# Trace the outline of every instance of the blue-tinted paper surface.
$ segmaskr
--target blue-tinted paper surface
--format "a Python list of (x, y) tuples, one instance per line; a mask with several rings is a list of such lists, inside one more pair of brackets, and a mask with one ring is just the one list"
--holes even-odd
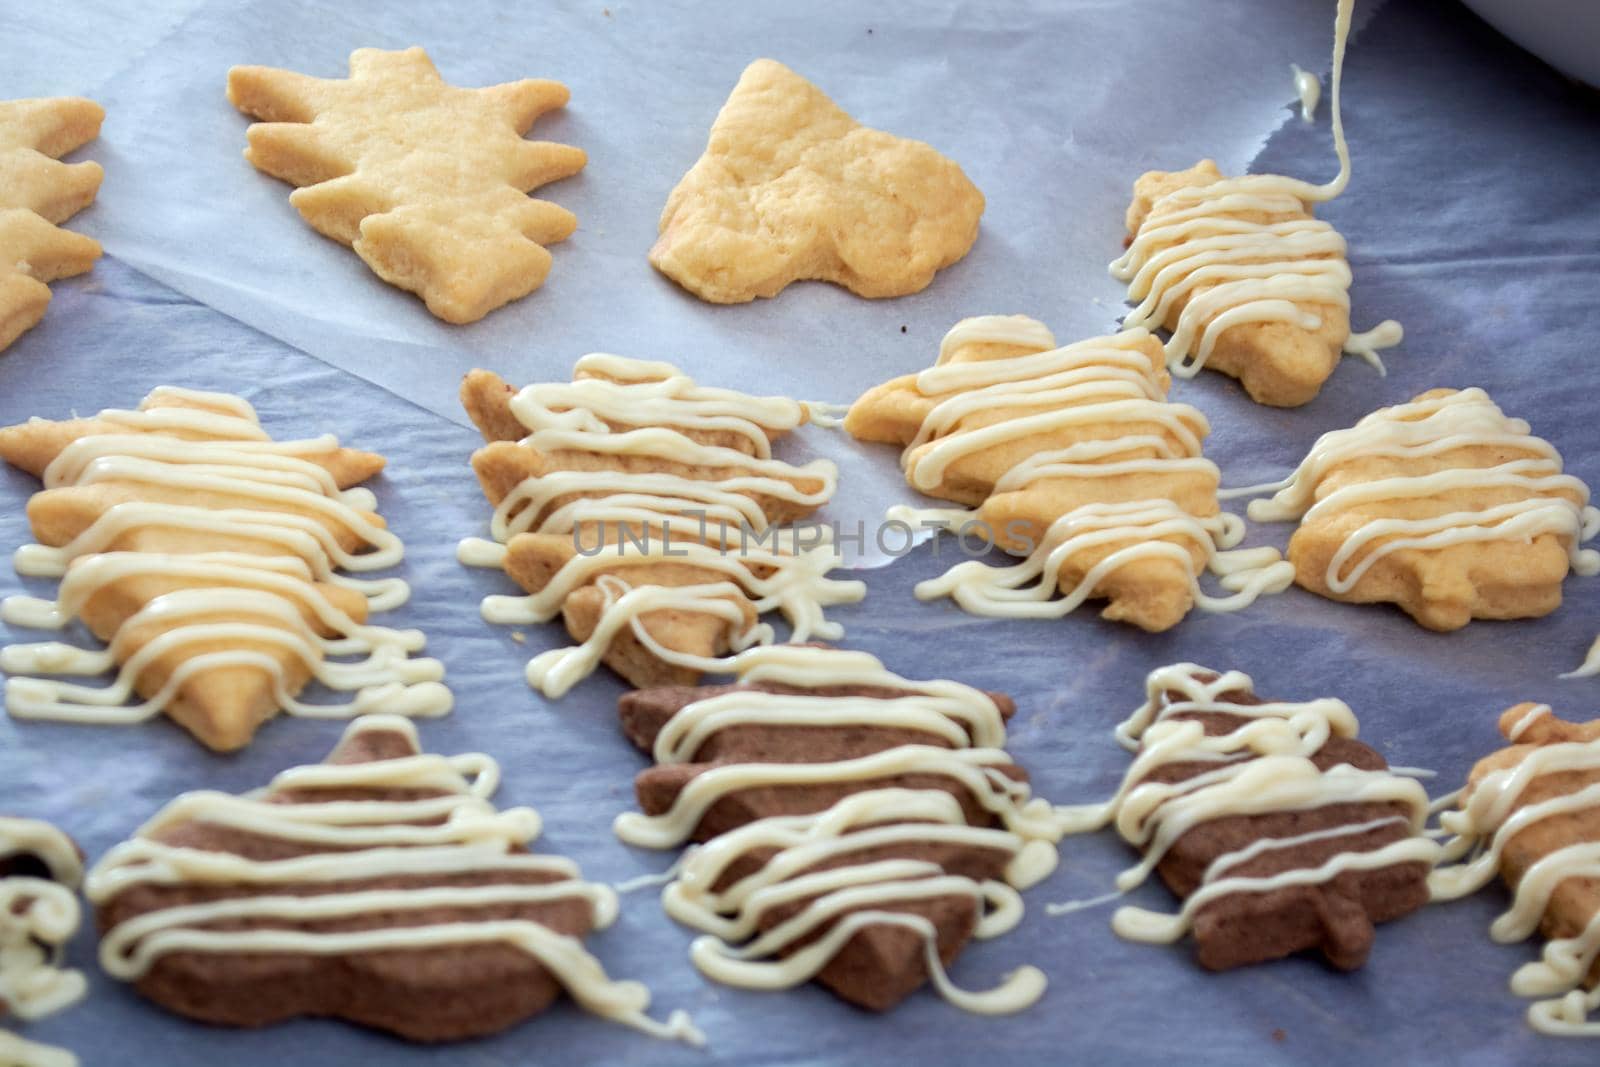
[[(1330, 4), (998, 6), (940, 3), (864, 15), (844, 5), (811, 13), (594, 4), (551, 11), (467, 5), (449, 17), (397, 5), (302, 6), (210, 2), (105, 25), (127, 48), (78, 41), (61, 29), (92, 6), (0, 13), (9, 41), (38, 42), (0, 74), (0, 95), (82, 91), (108, 103), (106, 136), (83, 154), (108, 167), (101, 202), (70, 225), (103, 238), (109, 255), (89, 276), (60, 283), (47, 319), (0, 357), (0, 423), (129, 405), (161, 382), (242, 391), (278, 437), (330, 432), (391, 459), (375, 487), (382, 511), (405, 541), (413, 601), (379, 621), (424, 629), (458, 697), (455, 713), (421, 728), (430, 751), (487, 750), (506, 768), (500, 804), (533, 804), (546, 818), (541, 848), (575, 857), (591, 879), (613, 881), (664, 868), (670, 857), (623, 847), (609, 831), (643, 762), (615, 728), (616, 681), (601, 673), (558, 703), (543, 702), (521, 680), (524, 660), (564, 637), (535, 626), (523, 644), (478, 617), (477, 600), (507, 583), (454, 562), (455, 540), (482, 533), (489, 512), (465, 463), (476, 442), (452, 399), (460, 370), (482, 362), (518, 381), (562, 375), (591, 348), (679, 361), (703, 380), (847, 402), (863, 386), (931, 362), (941, 332), (964, 314), (1023, 311), (1047, 320), (1064, 340), (1111, 327), (1122, 306), (1103, 264), (1117, 253), (1127, 186), (1147, 166), (1183, 167), (1210, 153), (1236, 169), (1278, 123), (1252, 167), (1323, 179), (1334, 170), (1327, 125), (1291, 118), (1288, 63), (1325, 70)], [(1131, 853), (1104, 833), (1065, 842), (1060, 871), (1026, 896), (1030, 910), (1017, 932), (969, 948), (952, 970), (957, 983), (983, 989), (1023, 962), (1043, 967), (1052, 985), (1038, 1006), (1013, 1018), (970, 1017), (923, 991), (886, 1017), (866, 1016), (813, 987), (766, 995), (711, 985), (687, 961), (689, 933), (667, 920), (650, 890), (628, 896), (619, 923), (590, 942), (611, 973), (650, 984), (659, 1014), (687, 1008), (712, 1042), (701, 1052), (660, 1044), (561, 1004), (542, 1018), (485, 1041), (422, 1049), (326, 1020), (242, 1033), (183, 1022), (99, 974), (89, 931), (70, 952), (93, 982), (88, 1001), (23, 1032), (75, 1048), (86, 1064), (638, 1064), (1282, 1062), (1592, 1063), (1595, 1045), (1534, 1036), (1506, 979), (1538, 946), (1491, 944), (1486, 928), (1508, 899), (1498, 887), (1383, 927), (1366, 969), (1345, 976), (1304, 958), (1213, 976), (1197, 969), (1188, 946), (1153, 947), (1116, 940), (1104, 909), (1048, 918), (1043, 903), (1104, 893)], [(1408, 329), (1385, 377), (1347, 360), (1314, 403), (1291, 412), (1255, 407), (1230, 380), (1209, 374), (1174, 391), (1212, 418), (1212, 454), (1232, 485), (1263, 481), (1290, 469), (1317, 434), (1431, 387), (1481, 385), (1561, 449), (1573, 474), (1600, 481), (1594, 398), (1600, 285), (1600, 116), (1594, 98), (1513, 49), (1456, 6), (1395, 1), (1377, 13), (1350, 50), (1345, 109), (1356, 167), (1349, 192), (1322, 212), (1350, 239), (1357, 327), (1393, 316)], [(1344, 697), (1359, 713), (1365, 738), (1397, 764), (1437, 768), (1441, 793), (1493, 746), (1499, 710), (1528, 698), (1580, 717), (1593, 713), (1600, 680), (1561, 680), (1600, 629), (1596, 581), (1570, 580), (1564, 607), (1548, 618), (1431, 635), (1389, 608), (1336, 605), (1295, 589), (1234, 616), (1196, 616), (1158, 637), (1082, 615), (1055, 622), (987, 621), (912, 599), (910, 587), (958, 558), (944, 541), (866, 575), (868, 600), (839, 610), (847, 638), (909, 676), (950, 676), (1017, 695), (1011, 747), (1046, 797), (1072, 803), (1108, 795), (1127, 766), (1109, 731), (1139, 700), (1146, 671), (1177, 659), (1248, 670), (1266, 695)], [(590, 170), (545, 194), (577, 211), (584, 229), (560, 248), (547, 288), (465, 331), (446, 328), (297, 219), (282, 187), (238, 160), (245, 125), (220, 96), (227, 64), (258, 61), (334, 75), (351, 47), (428, 43), (447, 77), (468, 85), (538, 74), (572, 84), (572, 112), (537, 131), (590, 149)], [(644, 263), (661, 199), (698, 153), (710, 118), (746, 59), (770, 53), (813, 76), (863, 121), (929, 139), (962, 162), (990, 199), (974, 253), (915, 298), (872, 303), (814, 284), (741, 309), (697, 304)], [(97, 857), (183, 789), (254, 789), (285, 767), (322, 758), (341, 726), (280, 717), (237, 756), (209, 755), (178, 727), (78, 728), (0, 719), (0, 810), (52, 818)], [(880, 479), (844, 478), (842, 498), (890, 492), (894, 456), (807, 428), (791, 453), (870, 454)], [(0, 478), (0, 546), (24, 543), (30, 478), (6, 469)], [(0, 595), (52, 588), (0, 566)], [(1133, 901), (1172, 908), (1165, 890), (1149, 885)], [(1270, 526), (1254, 538), (1282, 544), (1289, 527)]]

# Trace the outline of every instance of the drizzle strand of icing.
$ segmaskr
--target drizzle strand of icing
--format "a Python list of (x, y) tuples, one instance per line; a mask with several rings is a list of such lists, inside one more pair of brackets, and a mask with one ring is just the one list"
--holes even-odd
[[(49, 873), (49, 878), (16, 875), (0, 878), (0, 1014), (6, 1011), (27, 1022), (65, 1009), (84, 997), (88, 985), (80, 972), (59, 967), (60, 950), (79, 928), (81, 915), (76, 890), (82, 879), (81, 861), (73, 843), (48, 824), (28, 819), (0, 817), (0, 862), (19, 855), (38, 859)], [(8, 1031), (0, 1029), (0, 1063), (8, 1067), (76, 1067), (77, 1058), (65, 1050), (28, 1041)]]

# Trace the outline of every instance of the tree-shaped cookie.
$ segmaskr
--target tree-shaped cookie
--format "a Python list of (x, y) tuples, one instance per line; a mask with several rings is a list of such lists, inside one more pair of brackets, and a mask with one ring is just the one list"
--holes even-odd
[(538, 813), (524, 806), (498, 810), (491, 801), (501, 779), (498, 763), (480, 752), (448, 757), (424, 752), (413, 725), (402, 717), (378, 714), (356, 720), (324, 763), (285, 770), (266, 788), (239, 797), (205, 790), (182, 795), (99, 861), (85, 883), (103, 932), (99, 959), (107, 972), (173, 1012), (216, 1024), (254, 1027), (302, 1016), (336, 1017), (428, 1043), (492, 1034), (544, 1011), (564, 990), (589, 1011), (655, 1036), (704, 1041), (681, 1011), (662, 1024), (646, 1015), (650, 994), (639, 982), (611, 980), (581, 940), (616, 919), (617, 899), (609, 888), (582, 880), (574, 862), (530, 850), (542, 827)]
[[(916, 587), (919, 599), (949, 596), (976, 614), (1024, 617), (1064, 616), (1091, 597), (1109, 601), (1102, 615), (1158, 633), (1179, 623), (1196, 603), (1206, 610), (1234, 610), (1287, 585), (1293, 574), (1272, 549), (1228, 552), (1244, 534), (1241, 522), (1218, 509), (1218, 468), (1201, 454), (1209, 424), (1197, 408), (1167, 401), (1168, 378), (1157, 339), (1141, 328), (1058, 347), (1046, 326), (1026, 316), (984, 316), (960, 321), (944, 338), (935, 367), (873, 387), (853, 404), (843, 425), (857, 439), (903, 444), (902, 465), (912, 488), (974, 509), (893, 509), (890, 521), (954, 531), (991, 542), (1024, 561), (1006, 568), (971, 559)], [(1235, 595), (1222, 598), (1206, 595), (1197, 580), (1209, 568)]]
[(351, 247), (384, 281), (422, 296), (432, 314), (452, 323), (469, 323), (541, 286), (552, 261), (545, 246), (566, 239), (577, 226), (573, 215), (561, 207), (524, 195), (536, 187), (578, 173), (587, 160), (580, 148), (522, 138), (538, 116), (567, 102), (570, 93), (560, 82), (530, 79), (475, 90), (445, 84), (425, 52), (416, 47), (402, 51), (359, 49), (350, 56), (350, 79), (322, 79), (270, 67), (235, 67), (229, 72), (228, 97), (241, 111), (262, 121), (249, 128), (246, 158), (260, 170), (300, 187), (289, 199), (314, 229)]
[(775, 295), (794, 280), (816, 279), (835, 282), (866, 298), (894, 297), (922, 291), (937, 271), (963, 258), (976, 238), (985, 199), (957, 165), (929, 146), (860, 125), (810, 82), (774, 60), (760, 59), (748, 66), (713, 124), (706, 150), (669, 196), (660, 220), (660, 237), (649, 254), (652, 265), (701, 299), (715, 303), (739, 303)]
[[(369, 613), (404, 603), (410, 589), (402, 579), (355, 576), (399, 563), (404, 548), (377, 513), (371, 492), (353, 486), (382, 469), (382, 457), (341, 447), (333, 436), (276, 442), (261, 427), (251, 406), (237, 396), (163, 387), (152, 392), (135, 411), (111, 409), (87, 419), (54, 422), (38, 419), (0, 430), (0, 458), (39, 475), (45, 486), (29, 500), (28, 517), (38, 543), (19, 550), (15, 561), (21, 573), (62, 578), (56, 601), (17, 596), (0, 603), (0, 617), (13, 626), (59, 631), (79, 622), (107, 645), (101, 652), (54, 640), (0, 648), (8, 711), (19, 717), (131, 723), (165, 712), (214, 750), (233, 750), (247, 743), (259, 725), (280, 710), (322, 717), (356, 715), (378, 706), (419, 715), (441, 714), (451, 707), (438, 662), (409, 655), (423, 646), (422, 634), (367, 624)], [(350, 695), (345, 703), (302, 703), (298, 696), (312, 678)], [(112, 684), (95, 687), (58, 680), (115, 670)]]
[(1431, 390), (1404, 404), (1378, 409), (1348, 428), (1322, 434), (1292, 477), (1268, 487), (1277, 491), (1273, 498), (1251, 502), (1248, 515), (1260, 521), (1300, 519), (1287, 552), (1299, 585), (1329, 599), (1356, 603), (1393, 602), (1430, 630), (1454, 631), (1475, 618), (1504, 619), (1544, 616), (1561, 605), (1563, 582), (1571, 571), (1590, 576), (1600, 571), (1600, 553), (1577, 547), (1600, 531), (1600, 512), (1589, 505), (1590, 491), (1580, 478), (1563, 472), (1561, 456), (1549, 442), (1532, 434), (1527, 421), (1506, 416), (1485, 391), (1477, 388)]
[(1478, 760), (1459, 796), (1459, 809), (1441, 815), (1441, 825), (1456, 835), (1445, 844), (1447, 858), (1463, 862), (1438, 868), (1429, 879), (1435, 900), (1451, 900), (1480, 889), (1498, 874), (1514, 895), (1511, 906), (1489, 929), (1497, 942), (1521, 941), (1538, 931), (1548, 938), (1540, 960), (1524, 964), (1511, 978), (1511, 990), (1521, 996), (1544, 998), (1528, 1006), (1527, 1021), (1540, 1032), (1568, 1036), (1596, 1036), (1600, 1024), (1588, 1017), (1600, 1007), (1600, 719), (1576, 724), (1556, 717), (1548, 705), (1523, 703), (1505, 711), (1498, 724), (1509, 745)]
[(1208, 970), (1225, 970), (1315, 949), (1341, 971), (1363, 965), (1374, 941), (1375, 925), (1400, 918), (1428, 903), (1427, 875), (1439, 856), (1439, 846), (1422, 832), (1430, 801), (1416, 780), (1392, 773), (1382, 755), (1356, 738), (1359, 723), (1341, 700), (1269, 701), (1256, 697), (1250, 677), (1236, 670), (1220, 674), (1187, 662), (1157, 669), (1147, 677), (1147, 701), (1116, 730), (1118, 740), (1136, 756), (1113, 799), (1063, 811), (1073, 833), (1111, 825), (1144, 859), (1118, 876), (1117, 889), (1128, 892), (1154, 873), (1185, 902), (1176, 915), (1123, 906), (1113, 915), (1113, 930), (1128, 939), (1166, 944), (1193, 933), (1199, 961)]
[(1203, 160), (1185, 171), (1144, 173), (1135, 183), (1125, 222), (1129, 235), (1126, 253), (1111, 265), (1112, 275), (1128, 284), (1130, 301), (1138, 304), (1124, 321), (1125, 327), (1164, 327), (1172, 332), (1164, 350), (1174, 374), (1191, 378), (1205, 366), (1237, 378), (1254, 401), (1273, 406), (1299, 406), (1314, 398), (1345, 352), (1360, 356), (1382, 369), (1376, 350), (1399, 342), (1404, 331), (1391, 320), (1361, 334), (1351, 333), (1349, 290), (1352, 278), (1343, 237), (1328, 223), (1313, 217), (1314, 207), (1343, 193), (1351, 174), (1340, 103), (1343, 58), (1354, 0), (1339, 0), (1335, 23), (1331, 102), (1333, 137), (1341, 168), (1335, 178), (1322, 186), (1274, 173), (1224, 177), (1212, 160)]
[(57, 158), (98, 137), (104, 112), (98, 104), (83, 98), (47, 98), (0, 101), (0, 351), (41, 320), (51, 297), (47, 282), (87, 272), (101, 254), (100, 244), (90, 238), (57, 227), (95, 200), (103, 170), (96, 162), (63, 163)]
[(662, 898), (670, 915), (704, 932), (690, 951), (697, 968), (716, 981), (749, 988), (782, 990), (815, 979), (852, 1004), (886, 1012), (928, 980), (956, 1006), (985, 1013), (1015, 1012), (1029, 1006), (1044, 992), (1044, 976), (1031, 966), (1018, 969), (996, 989), (975, 994), (957, 988), (944, 972), (969, 941), (1005, 934), (1023, 916), (1016, 890), (1029, 887), (1054, 870), (1059, 825), (1047, 802), (1030, 797), (1027, 775), (1003, 750), (1011, 699), (946, 680), (918, 681), (899, 677), (865, 653), (809, 646), (754, 649), (735, 660), (736, 685), (651, 689), (628, 694), (618, 702), (623, 731), (657, 762), (635, 778), (641, 812), (619, 816), (615, 831), (630, 844), (667, 849), (694, 840)]
[(529, 683), (556, 697), (603, 661), (636, 686), (692, 683), (725, 653), (774, 640), (760, 614), (780, 610), (794, 626), (793, 640), (836, 637), (840, 628), (823, 617), (824, 607), (861, 599), (862, 583), (826, 577), (841, 559), (825, 527), (784, 527), (807, 516), (832, 498), (837, 470), (825, 459), (798, 466), (771, 457), (772, 442), (805, 420), (805, 407), (787, 398), (755, 396), (699, 384), (668, 364), (591, 353), (577, 363), (572, 383), (536, 383), (516, 392), (488, 371), (473, 371), (462, 384), (462, 402), (489, 442), (473, 456), (473, 468), (496, 511), (491, 527), (496, 542), (467, 541), (461, 559), (502, 568), (530, 594), (523, 598), (491, 597), (483, 603), (486, 617), (499, 622), (546, 622), (560, 615), (581, 646), (544, 653), (529, 665)]

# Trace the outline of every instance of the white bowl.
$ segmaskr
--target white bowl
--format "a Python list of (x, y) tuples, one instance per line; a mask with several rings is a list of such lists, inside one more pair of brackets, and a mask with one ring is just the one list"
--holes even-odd
[(1600, 88), (1600, 0), (1463, 0), (1464, 4), (1506, 36), (1563, 73)]

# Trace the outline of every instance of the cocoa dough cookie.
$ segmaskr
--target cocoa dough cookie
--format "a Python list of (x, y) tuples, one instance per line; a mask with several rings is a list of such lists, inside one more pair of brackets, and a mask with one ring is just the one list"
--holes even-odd
[(1029, 799), (1026, 775), (1002, 749), (1012, 701), (951, 682), (914, 682), (894, 675), (864, 653), (809, 646), (761, 648), (737, 657), (737, 684), (640, 691), (621, 698), (619, 713), (626, 736), (658, 761), (635, 779), (642, 814), (623, 815), (615, 827), (629, 843), (665, 848), (697, 840), (662, 899), (671, 915), (705, 932), (690, 954), (701, 971), (717, 981), (758, 988), (785, 988), (813, 978), (849, 1002), (876, 1011), (888, 1010), (928, 980), (952, 1003), (979, 1012), (1022, 1010), (1044, 991), (1043, 975), (1026, 967), (993, 991), (971, 994), (954, 986), (944, 972), (969, 940), (1004, 933), (1022, 917), (1017, 892), (1053, 870), (1057, 832), (1047, 805)]
[(1182, 664), (1153, 671), (1148, 682), (1149, 700), (1117, 732), (1136, 760), (1112, 801), (1073, 810), (1073, 831), (1089, 830), (1113, 822), (1122, 836), (1145, 853), (1145, 866), (1121, 875), (1117, 887), (1130, 890), (1152, 867), (1185, 905), (1175, 916), (1122, 907), (1112, 921), (1117, 933), (1136, 940), (1173, 941), (1192, 931), (1201, 965), (1219, 971), (1315, 949), (1341, 971), (1364, 964), (1378, 925), (1414, 911), (1429, 900), (1426, 879), (1439, 850), (1421, 831), (1428, 799), (1416, 781), (1391, 774), (1379, 753), (1356, 739), (1357, 720), (1344, 703), (1327, 699), (1300, 703), (1268, 702), (1255, 696), (1248, 676)]
[(102, 931), (101, 966), (164, 1008), (205, 1022), (257, 1027), (299, 1016), (333, 1016), (427, 1043), (494, 1033), (543, 1011), (563, 989), (588, 1010), (652, 1034), (694, 1040), (699, 1036), (681, 1014), (662, 1024), (645, 1016), (650, 994), (636, 982), (613, 982), (578, 940), (616, 917), (616, 900), (609, 888), (582, 881), (570, 860), (529, 852), (541, 822), (530, 808), (495, 809), (489, 799), (499, 781), (499, 766), (481, 753), (450, 757), (424, 755), (409, 719), (377, 714), (354, 721), (326, 763), (283, 771), (264, 792), (238, 797), (206, 792), (184, 794), (101, 860), (86, 883)]

